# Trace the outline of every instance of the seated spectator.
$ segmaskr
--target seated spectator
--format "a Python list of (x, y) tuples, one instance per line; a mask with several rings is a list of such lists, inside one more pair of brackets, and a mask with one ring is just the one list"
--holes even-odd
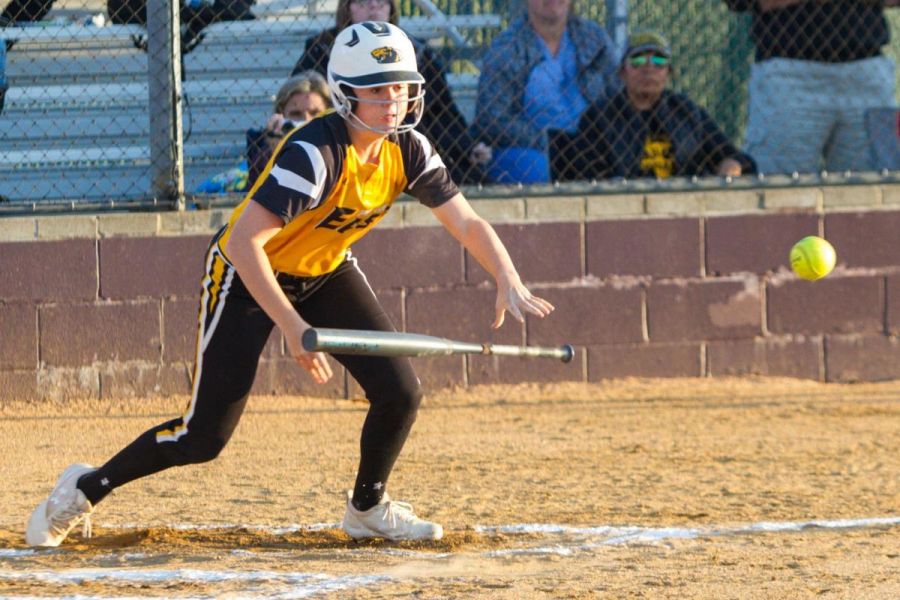
[[(491, 160), (491, 149), (483, 143), (476, 143), (469, 134), (466, 122), (455, 102), (446, 79), (445, 67), (438, 55), (421, 40), (411, 38), (414, 47), (419, 71), (425, 79), (424, 113), (417, 130), (423, 133), (431, 140), (442, 157), (455, 183), (487, 183), (482, 166)], [(325, 75), (331, 48), (337, 34), (347, 26), (366, 21), (380, 21), (399, 26), (399, 11), (398, 0), (338, 0), (336, 12), (336, 26), (306, 39), (305, 50), (292, 71), (292, 75), (303, 71), (314, 70)]]
[[(257, 0), (180, 0), (181, 40), (182, 53), (187, 54), (199, 44), (205, 36), (204, 29), (211, 24), (219, 22), (253, 20), (257, 17), (250, 10)], [(112, 24), (128, 24), (147, 25), (147, 0), (107, 0), (107, 10)], [(135, 46), (142, 50), (147, 51), (147, 39), (142, 36), (135, 36), (134, 41)]]
[(548, 130), (575, 131), (580, 113), (592, 102), (601, 101), (616, 92), (619, 86), (614, 46), (608, 34), (602, 26), (570, 14), (570, 1), (527, 0), (527, 15), (512, 22), (492, 43), (485, 56), (478, 85), (475, 128), (479, 137), (494, 149), (494, 159), (490, 172), (495, 181), (506, 183), (532, 183), (550, 181), (547, 156)]
[(333, 106), (327, 82), (323, 76), (314, 71), (306, 71), (293, 76), (284, 83), (275, 96), (274, 111), (267, 121), (263, 130), (252, 129), (247, 132), (248, 183), (251, 187), (268, 162), (273, 152), (285, 134), (312, 119)]
[(281, 87), (275, 97), (274, 112), (267, 120), (264, 129), (249, 129), (246, 134), (247, 142), (247, 159), (237, 166), (228, 170), (217, 174), (203, 182), (195, 189), (195, 193), (232, 193), (245, 192), (252, 187), (267, 164), (284, 135), (331, 108), (332, 104), (330, 93), (326, 80), (318, 73), (311, 71), (291, 77)]
[(756, 158), (762, 173), (817, 173), (823, 168), (829, 171), (863, 171), (883, 168), (875, 160), (866, 125), (866, 109), (896, 106), (896, 75), (893, 61), (881, 53), (889, 39), (889, 29), (883, 8), (898, 6), (900, 0), (725, 0), (731, 10), (752, 13), (751, 34), (756, 47), (756, 56), (750, 75), (746, 150)]
[(632, 34), (619, 68), (624, 88), (610, 99), (590, 106), (581, 117), (575, 138), (568, 144), (556, 143), (563, 149), (554, 161), (560, 179), (636, 178), (705, 175), (722, 175), (737, 176), (755, 172), (755, 161), (734, 146), (704, 109), (684, 95), (666, 89), (671, 73), (672, 54), (668, 41), (657, 32), (645, 31)]

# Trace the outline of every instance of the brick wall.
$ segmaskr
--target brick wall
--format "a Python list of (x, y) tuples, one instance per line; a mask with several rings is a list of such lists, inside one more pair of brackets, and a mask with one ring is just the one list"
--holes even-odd
[[(710, 376), (756, 374), (838, 381), (900, 378), (900, 192), (889, 185), (616, 196), (526, 198), (473, 201), (476, 210), (493, 223), (531, 289), (558, 307), (552, 316), (519, 324), (510, 319), (500, 331), (492, 331), (494, 293), (487, 274), (434, 219), (429, 210), (412, 203), (399, 203), (380, 226), (355, 246), (354, 253), (399, 329), (469, 341), (542, 345), (574, 344), (578, 350), (573, 363), (476, 356), (415, 359), (418, 371), (426, 387), (524, 381), (591, 381), (624, 376)], [(226, 210), (181, 213), (47, 216), (0, 218), (0, 400), (138, 397), (188, 393), (196, 330), (197, 302), (203, 257), (210, 236), (229, 216)], [(277, 330), (265, 351), (255, 386), (256, 393), (302, 393), (336, 397), (359, 396), (358, 386), (339, 369), (333, 384), (316, 387), (286, 355)], [(788, 252), (794, 241), (811, 234), (825, 235), (837, 249), (838, 265), (834, 273), (818, 283), (801, 281), (788, 270)]]

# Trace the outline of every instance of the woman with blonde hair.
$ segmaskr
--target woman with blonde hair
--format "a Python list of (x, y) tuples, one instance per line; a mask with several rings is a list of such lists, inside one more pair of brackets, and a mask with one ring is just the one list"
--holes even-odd
[(323, 76), (314, 71), (306, 71), (292, 76), (282, 85), (275, 96), (273, 114), (269, 117), (263, 130), (251, 129), (247, 131), (248, 186), (252, 186), (266, 166), (274, 150), (285, 134), (321, 114), (332, 106), (330, 93), (327, 82)]
[(213, 176), (204, 181), (195, 189), (195, 193), (214, 194), (244, 192), (251, 188), (265, 168), (278, 144), (285, 134), (331, 108), (332, 102), (327, 82), (318, 72), (308, 71), (291, 77), (283, 84), (274, 97), (274, 109), (263, 128), (251, 128), (246, 131), (246, 159), (236, 166)]
[[(491, 148), (481, 142), (476, 143), (469, 133), (467, 123), (456, 104), (446, 78), (445, 67), (438, 55), (422, 40), (410, 38), (413, 44), (420, 74), (425, 78), (425, 110), (420, 124), (417, 129), (429, 138), (444, 158), (454, 180), (458, 183), (489, 183), (488, 179), (482, 167), (492, 160)], [(398, 0), (338, 0), (335, 26), (307, 39), (304, 52), (292, 71), (292, 75), (310, 70), (324, 74), (334, 40), (338, 33), (350, 25), (368, 21), (382, 21), (400, 27)]]

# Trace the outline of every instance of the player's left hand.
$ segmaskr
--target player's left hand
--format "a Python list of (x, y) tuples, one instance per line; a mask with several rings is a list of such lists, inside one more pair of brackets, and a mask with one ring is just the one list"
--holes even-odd
[(523, 311), (542, 318), (554, 310), (554, 306), (547, 301), (531, 294), (529, 290), (520, 282), (510, 284), (501, 284), (498, 288), (496, 304), (496, 319), (491, 328), (496, 329), (503, 325), (505, 312), (507, 311), (520, 323), (525, 321)]

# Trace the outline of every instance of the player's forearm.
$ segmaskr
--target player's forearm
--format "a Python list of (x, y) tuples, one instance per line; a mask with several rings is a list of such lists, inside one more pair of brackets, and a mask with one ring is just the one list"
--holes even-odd
[(237, 244), (229, 242), (226, 252), (241, 278), (242, 282), (260, 306), (282, 331), (287, 331), (292, 328), (304, 329), (308, 326), (294, 309), (282, 290), (275, 277), (262, 245), (252, 240)]
[(450, 206), (442, 210), (439, 206), (436, 212), (444, 224), (475, 258), (493, 276), (497, 283), (496, 318), (492, 326), (495, 329), (501, 327), (507, 310), (518, 322), (524, 322), (524, 314), (529, 313), (542, 318), (553, 310), (553, 306), (548, 302), (531, 294), (523, 284), (506, 249), (493, 229), (488, 223), (476, 215), (462, 197), (459, 195), (450, 202)]
[(475, 213), (461, 193), (457, 193), (454, 197), (434, 209), (434, 214), (445, 227), (488, 272), (492, 275), (499, 285), (517, 285), (520, 280), (508, 252), (491, 226)]
[(463, 233), (461, 242), (469, 253), (482, 265), (495, 280), (499, 286), (513, 286), (520, 282), (519, 276), (505, 247), (490, 224), (479, 218), (468, 223)]

